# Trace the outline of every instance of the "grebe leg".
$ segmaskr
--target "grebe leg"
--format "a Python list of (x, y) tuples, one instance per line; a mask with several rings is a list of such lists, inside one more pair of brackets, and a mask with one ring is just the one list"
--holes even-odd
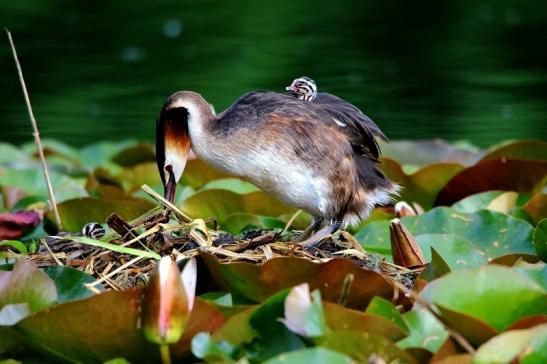
[(313, 217), (312, 224), (309, 226), (300, 234), (293, 240), (296, 242), (302, 242), (306, 240), (316, 231), (320, 229), (323, 223), (323, 218), (319, 217)]
[(316, 247), (326, 238), (330, 235), (338, 231), (342, 225), (343, 221), (341, 220), (335, 220), (329, 225), (325, 226), (315, 233), (309, 237), (306, 241), (302, 241), (304, 248), (312, 248)]

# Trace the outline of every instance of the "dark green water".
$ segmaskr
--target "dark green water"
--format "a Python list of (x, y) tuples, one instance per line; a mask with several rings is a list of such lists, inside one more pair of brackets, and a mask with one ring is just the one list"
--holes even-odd
[[(294, 0), (272, 1), (138, 1), (0, 0), (0, 25), (10, 28), (14, 36), (42, 135), (61, 139), (75, 145), (128, 138), (153, 139), (155, 117), (165, 98), (174, 91), (184, 89), (200, 92), (219, 112), (244, 93), (258, 89), (280, 90), (296, 76), (307, 75), (315, 79), (322, 90), (334, 93), (356, 104), (375, 120), (391, 139), (424, 138), (467, 139), (482, 146), (513, 138), (547, 138), (547, 2), (527, 0), (461, 1), (308, 1)], [(31, 140), (31, 134), (20, 88), (6, 38), (0, 38), (0, 141), (19, 142)]]

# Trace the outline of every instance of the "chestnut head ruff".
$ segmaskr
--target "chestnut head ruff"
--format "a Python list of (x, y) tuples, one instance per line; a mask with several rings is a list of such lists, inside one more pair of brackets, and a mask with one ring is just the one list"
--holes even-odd
[(172, 95), (164, 105), (157, 121), (157, 162), (165, 189), (166, 198), (173, 201), (175, 187), (183, 172), (190, 144), (196, 155), (217, 169), (249, 181), (264, 191), (284, 202), (310, 213), (314, 218), (313, 224), (302, 234), (301, 239), (306, 239), (313, 233), (308, 243), (313, 244), (339, 229), (341, 225), (356, 224), (367, 217), (374, 205), (390, 203), (391, 195), (397, 192), (398, 186), (385, 177), (378, 167), (379, 149), (374, 136), (385, 137), (376, 124), (352, 105), (333, 95), (319, 93), (313, 102), (303, 101), (291, 95), (269, 92), (252, 92), (243, 96), (222, 113), (215, 115), (209, 104), (197, 92), (181, 91)]

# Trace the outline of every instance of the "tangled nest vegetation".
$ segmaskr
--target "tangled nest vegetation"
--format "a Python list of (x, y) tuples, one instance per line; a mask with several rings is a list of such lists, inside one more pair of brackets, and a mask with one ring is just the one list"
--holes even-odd
[(302, 244), (292, 241), (299, 231), (288, 231), (295, 214), (283, 230), (248, 230), (239, 235), (218, 231), (215, 220), (191, 219), (146, 185), (142, 188), (164, 207), (159, 206), (134, 221), (128, 222), (114, 212), (106, 221), (113, 233), (106, 236), (100, 241), (83, 236), (71, 235), (58, 236), (41, 239), (41, 248), (28, 257), (38, 266), (65, 265), (79, 269), (95, 277), (97, 281), (87, 286), (92, 289), (100, 284), (117, 291), (147, 283), (149, 273), (156, 265), (155, 260), (161, 256), (170, 254), (178, 260), (192, 257), (204, 253), (210, 253), (221, 263), (246, 262), (259, 265), (278, 257), (294, 257), (317, 263), (321, 263), (337, 258), (348, 259), (363, 269), (377, 272), (410, 288), (423, 268), (410, 269), (393, 264), (379, 256), (367, 253), (351, 234), (341, 231), (326, 238), (314, 248), (305, 248)]

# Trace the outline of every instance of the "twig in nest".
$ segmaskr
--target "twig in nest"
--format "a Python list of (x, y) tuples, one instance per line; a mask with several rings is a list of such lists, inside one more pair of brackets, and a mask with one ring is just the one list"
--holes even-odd
[(41, 141), (36, 121), (32, 109), (28, 93), (24, 79), (21, 66), (19, 62), (13, 40), (10, 32), (6, 28), (5, 30), (7, 34), (17, 69), (19, 78), (22, 88), (31, 123), (33, 130), (33, 134), (38, 151), (39, 157), (47, 188), (58, 230), (62, 231), (62, 225), (55, 198), (49, 175)]
[(147, 185), (146, 184), (141, 186), (142, 191), (143, 190), (149, 195), (157, 201), (165, 206), (175, 213), (182, 222), (188, 223), (192, 222), (192, 219), (186, 215), (179, 209), (173, 204), (160, 195)]

